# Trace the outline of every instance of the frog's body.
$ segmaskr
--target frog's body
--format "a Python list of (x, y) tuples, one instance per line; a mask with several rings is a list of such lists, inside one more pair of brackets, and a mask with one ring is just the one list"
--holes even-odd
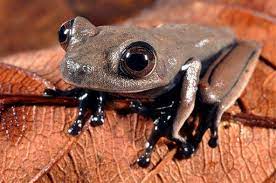
[[(113, 26), (91, 27), (90, 29), (95, 28), (96, 35), (90, 36), (88, 34), (81, 37), (73, 39), (72, 43), (68, 45), (65, 57), (62, 63), (62, 73), (65, 80), (70, 83), (79, 87), (84, 87), (106, 92), (119, 93), (134, 93), (148, 90), (159, 87), (163, 87), (170, 84), (182, 67), (190, 58), (195, 57), (205, 65), (210, 65), (205, 62), (210, 58), (214, 56), (214, 53), (218, 53), (224, 48), (235, 43), (235, 38), (232, 32), (226, 29), (213, 29), (196, 25), (165, 25), (160, 27), (149, 29), (136, 27), (120, 26)], [(138, 80), (133, 79), (131, 80), (118, 74), (118, 64), (122, 52), (129, 44), (137, 41), (143, 41), (149, 43), (155, 50), (157, 58), (156, 68), (149, 76)], [(76, 20), (75, 30), (83, 28), (83, 21), (80, 26)], [(78, 70), (71, 65), (79, 66)], [(83, 72), (85, 67), (88, 72)]]
[[(83, 111), (89, 107), (91, 100), (98, 100), (97, 105), (92, 108), (97, 111), (91, 118), (92, 123), (98, 124), (103, 122), (103, 108), (105, 103), (104, 96), (109, 95), (118, 95), (134, 99), (149, 98), (156, 100), (149, 106), (144, 106), (138, 101), (133, 102), (131, 108), (136, 112), (145, 113), (151, 116), (155, 122), (155, 127), (146, 147), (145, 153), (139, 160), (140, 165), (147, 165), (153, 148), (160, 136), (168, 135), (176, 142), (180, 144), (180, 152), (185, 157), (189, 156), (194, 152), (207, 129), (211, 128), (211, 138), (209, 142), (209, 146), (217, 146), (217, 128), (223, 112), (238, 98), (245, 87), (253, 71), (260, 52), (260, 46), (254, 42), (238, 41), (230, 30), (223, 28), (213, 28), (196, 25), (165, 25), (149, 29), (132, 26), (107, 26), (95, 27), (86, 19), (79, 17), (64, 24), (62, 31), (61, 42), (67, 52), (61, 64), (62, 75), (66, 81), (85, 90), (75, 89), (68, 92), (55, 92), (48, 90), (48, 94), (55, 95), (78, 96), (80, 101), (80, 112), (76, 121), (68, 132), (72, 134), (78, 134), (83, 126)], [(179, 135), (180, 130), (191, 115), (196, 106), (202, 117), (194, 137)]]

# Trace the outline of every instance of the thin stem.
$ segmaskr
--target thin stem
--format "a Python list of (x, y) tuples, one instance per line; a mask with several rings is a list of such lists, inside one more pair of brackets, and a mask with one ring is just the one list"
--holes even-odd
[(260, 116), (249, 113), (240, 113), (233, 115), (229, 113), (225, 112), (222, 117), (223, 120), (232, 120), (237, 121), (247, 126), (256, 127), (268, 128), (272, 129), (276, 129), (276, 120), (275, 118)]
[(21, 105), (54, 105), (71, 106), (73, 107), (78, 105), (78, 100), (74, 98), (64, 97), (47, 97), (43, 96), (27, 95), (1, 95), (0, 98), (0, 108), (5, 108), (6, 106)]
[[(71, 107), (77, 107), (79, 103), (78, 99), (69, 97), (50, 97), (31, 95), (1, 95), (0, 98), (0, 110), (4, 110), (8, 107), (12, 106), (25, 105), (51, 105)], [(222, 117), (222, 120), (231, 120), (238, 121), (246, 126), (267, 128), (276, 129), (276, 120), (275, 118), (260, 116), (249, 113), (244, 113), (232, 114), (225, 112)], [(130, 101), (128, 100), (116, 99), (115, 100), (107, 104), (107, 108), (110, 109), (116, 109), (114, 110), (124, 109), (128, 107), (130, 103)]]

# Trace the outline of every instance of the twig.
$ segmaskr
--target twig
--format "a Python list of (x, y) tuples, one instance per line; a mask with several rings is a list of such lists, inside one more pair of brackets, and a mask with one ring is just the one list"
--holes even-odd
[(225, 112), (222, 117), (223, 120), (232, 120), (237, 121), (247, 126), (255, 127), (259, 127), (266, 128), (276, 129), (276, 119), (274, 118), (267, 117), (255, 115), (250, 113), (239, 113), (234, 115), (229, 113)]
[(3, 108), (7, 107), (5, 106), (22, 105), (54, 105), (71, 106), (73, 107), (78, 105), (78, 100), (73, 98), (65, 97), (47, 97), (43, 96), (27, 95), (1, 95), (0, 98), (0, 109)]
[[(68, 97), (50, 97), (30, 95), (1, 95), (0, 98), (0, 110), (4, 110), (8, 107), (12, 106), (25, 105), (54, 105), (59, 106), (74, 107), (78, 106), (79, 101), (77, 99)], [(262, 116), (255, 115), (250, 113), (244, 113), (232, 114), (225, 112), (222, 117), (222, 120), (232, 120), (237, 121), (247, 126), (267, 128), (276, 129), (276, 119), (274, 118)], [(126, 108), (130, 105), (128, 100), (117, 99), (112, 102), (108, 103), (107, 108), (109, 109), (113, 109), (117, 110)]]

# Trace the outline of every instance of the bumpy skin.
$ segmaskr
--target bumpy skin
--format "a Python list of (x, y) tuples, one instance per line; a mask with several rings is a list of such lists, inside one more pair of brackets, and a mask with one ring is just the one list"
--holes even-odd
[[(214, 28), (195, 25), (165, 25), (149, 29), (132, 26), (106, 26), (96, 27), (87, 20), (81, 17), (76, 17), (73, 22), (71, 30), (71, 36), (66, 49), (66, 53), (61, 65), (61, 72), (65, 81), (81, 88), (63, 92), (61, 91), (46, 90), (45, 94), (52, 96), (66, 96), (77, 97), (80, 101), (80, 114), (68, 132), (73, 135), (79, 134), (84, 124), (84, 112), (91, 107), (95, 112), (89, 120), (95, 126), (104, 123), (103, 107), (114, 96), (129, 98), (133, 99), (128, 112), (137, 112), (151, 117), (154, 122), (154, 127), (146, 145), (145, 153), (138, 159), (139, 166), (148, 166), (151, 154), (156, 143), (161, 136), (165, 136), (176, 142), (179, 148), (179, 157), (184, 158), (190, 157), (194, 153), (206, 130), (211, 129), (211, 138), (208, 144), (212, 147), (217, 146), (218, 133), (217, 128), (223, 112), (234, 103), (245, 87), (255, 67), (260, 51), (260, 47), (256, 42), (237, 41), (234, 35), (230, 30), (223, 28)], [(154, 48), (156, 57), (156, 63), (152, 72), (145, 77), (135, 79), (124, 75), (120, 71), (120, 60), (125, 49), (132, 43), (139, 41), (146, 42)], [(185, 121), (192, 115), (201, 114), (200, 124), (192, 136), (193, 126)], [(150, 105), (139, 102), (143, 98), (150, 98), (154, 101)], [(181, 129), (186, 133), (180, 134)]]

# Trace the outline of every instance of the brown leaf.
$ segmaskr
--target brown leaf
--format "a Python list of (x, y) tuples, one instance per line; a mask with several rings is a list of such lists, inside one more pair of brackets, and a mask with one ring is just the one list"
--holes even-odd
[[(74, 109), (66, 109), (63, 107), (20, 106), (22, 107), (14, 106), (1, 111), (0, 132), (0, 155), (0, 170), (1, 174), (0, 178), (0, 182), (24, 182), (29, 181), (43, 172), (40, 171), (51, 167), (65, 153), (76, 139), (68, 137), (64, 131), (66, 125), (74, 119)], [(45, 88), (54, 88), (49, 82), (34, 74), (22, 70), (13, 66), (0, 64), (0, 82), (1, 94), (32, 94), (41, 95)]]
[[(276, 159), (276, 131), (272, 129), (256, 128), (247, 127), (239, 123), (234, 123), (225, 121), (221, 123), (219, 131), (220, 139), (220, 147), (213, 149), (209, 148), (207, 144), (208, 133), (205, 137), (197, 153), (190, 159), (181, 161), (172, 159), (176, 149), (169, 150), (167, 146), (168, 142), (164, 139), (160, 140), (152, 158), (152, 164), (148, 169), (143, 169), (134, 164), (138, 153), (143, 147), (152, 125), (150, 121), (137, 115), (119, 116), (114, 111), (107, 111), (107, 119), (104, 125), (96, 128), (88, 127), (78, 139), (68, 137), (65, 131), (75, 115), (75, 110), (58, 107), (31, 107), (30, 113), (20, 113), (28, 119), (28, 124), (18, 144), (6, 137), (5, 132), (1, 132), (1, 147), (4, 147), (0, 163), (0, 176), (2, 180), (8, 182), (12, 181), (17, 182), (27, 181), (52, 182), (159, 182), (257, 182), (275, 181)], [(273, 20), (256, 14), (252, 11), (227, 6), (200, 2), (163, 1), (134, 19), (128, 21), (128, 23), (150, 26), (168, 22), (185, 23), (195, 22), (205, 24), (229, 26), (235, 30), (240, 38), (257, 40), (264, 44), (263, 56), (247, 88), (242, 97), (242, 102), (249, 111), (262, 116), (276, 117), (275, 67), (276, 59), (272, 53), (276, 51), (275, 43), (275, 24)], [(38, 74), (43, 78), (48, 80), (59, 88), (64, 89), (69, 87), (61, 79), (58, 69), (58, 63), (63, 55), (61, 49), (54, 48), (37, 52), (25, 53), (2, 59), (1, 62), (10, 63)], [(25, 76), (31, 81), (36, 80), (39, 87), (39, 94), (45, 86), (42, 81)], [(24, 82), (12, 83), (13, 87), (24, 84)], [(229, 112), (238, 111), (237, 107), (233, 107)], [(32, 93), (31, 89), (26, 91)], [(10, 72), (15, 72), (13, 68)], [(22, 107), (17, 109), (22, 111)]]

